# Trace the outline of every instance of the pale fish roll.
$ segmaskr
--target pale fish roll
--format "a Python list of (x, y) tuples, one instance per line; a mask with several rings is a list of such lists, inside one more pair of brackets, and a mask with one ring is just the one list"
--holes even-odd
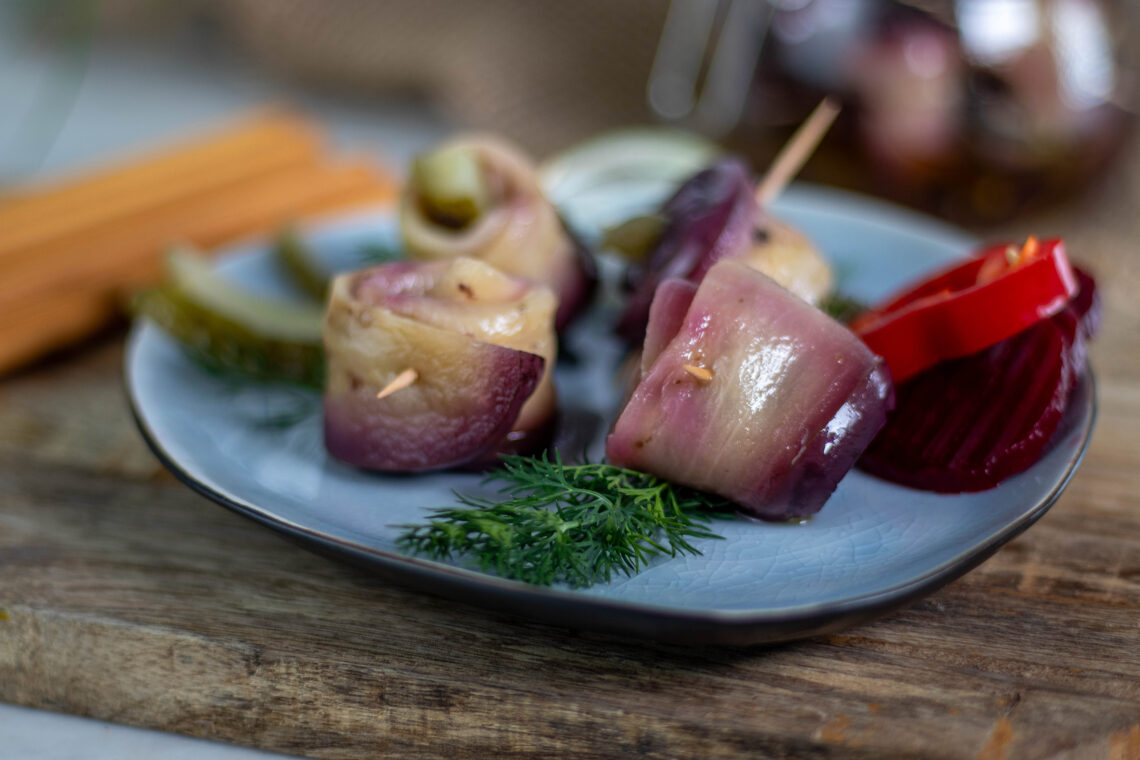
[(556, 325), (559, 330), (583, 309), (592, 293), (595, 280), (592, 262), (583, 247), (575, 240), (541, 190), (534, 164), (519, 150), (506, 142), (488, 136), (469, 136), (456, 139), (417, 159), (401, 198), (400, 227), (407, 256), (421, 260), (449, 259), (463, 256), (478, 259), (505, 272), (547, 285), (558, 298)]
[(558, 347), (552, 323), (557, 300), (547, 287), (505, 274), (474, 259), (459, 258), (448, 261), (391, 263), (337, 277), (332, 284), (323, 335), (329, 365), (325, 397), (325, 440), (328, 451), (341, 460), (368, 469), (407, 472), (492, 464), (498, 454), (524, 452), (545, 445), (552, 427), (556, 401), (552, 373)]

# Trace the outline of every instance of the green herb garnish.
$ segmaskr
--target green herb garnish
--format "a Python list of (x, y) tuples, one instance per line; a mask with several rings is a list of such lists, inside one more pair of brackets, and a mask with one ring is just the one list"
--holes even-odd
[(371, 243), (363, 246), (360, 250), (360, 260), (362, 265), (373, 265), (403, 260), (404, 257), (402, 251), (398, 247), (381, 243)]
[(472, 558), (481, 570), (538, 585), (561, 583), (578, 588), (608, 581), (617, 573), (632, 577), (657, 556), (700, 555), (689, 539), (722, 538), (706, 528), (715, 510), (729, 505), (721, 498), (669, 483), (654, 476), (602, 463), (565, 465), (556, 452), (554, 458), (506, 456), (503, 468), (489, 474), (485, 483), (502, 483), (503, 501), (458, 494), (463, 507), (435, 508), (427, 524), (403, 525), (398, 547), (441, 561), (464, 556)]
[(820, 306), (821, 310), (837, 321), (847, 325), (867, 308), (863, 303), (841, 294), (833, 294), (825, 298)]

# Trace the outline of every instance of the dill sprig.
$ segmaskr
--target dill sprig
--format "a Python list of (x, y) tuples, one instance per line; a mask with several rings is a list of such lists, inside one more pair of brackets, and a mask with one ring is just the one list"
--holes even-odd
[(837, 321), (843, 324), (849, 324), (852, 320), (866, 309), (866, 305), (850, 297), (837, 293), (826, 297), (820, 305), (820, 309)]
[(403, 260), (404, 256), (402, 252), (398, 247), (388, 243), (376, 242), (364, 245), (359, 252), (359, 257), (361, 264), (369, 266)]
[(609, 581), (617, 572), (632, 577), (656, 557), (701, 554), (690, 539), (721, 538), (706, 527), (715, 510), (729, 506), (722, 498), (675, 485), (648, 474), (603, 463), (566, 465), (557, 453), (552, 457), (504, 456), (504, 467), (489, 474), (485, 483), (500, 483), (503, 501), (457, 494), (463, 506), (432, 509), (428, 523), (397, 526), (405, 530), (398, 540), (399, 548), (443, 561), (464, 556), (473, 558), (481, 570), (537, 585), (566, 584), (575, 588)]

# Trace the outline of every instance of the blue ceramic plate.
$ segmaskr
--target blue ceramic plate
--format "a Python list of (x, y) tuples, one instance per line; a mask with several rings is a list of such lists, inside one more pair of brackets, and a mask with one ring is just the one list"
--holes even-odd
[[(723, 521), (713, 525), (726, 539), (697, 542), (703, 555), (663, 560), (636, 576), (582, 590), (534, 587), (484, 574), (458, 564), (436, 563), (397, 550), (398, 524), (424, 520), (426, 508), (455, 504), (453, 489), (478, 493), (480, 477), (464, 474), (388, 477), (359, 471), (330, 458), (322, 446), (319, 396), (291, 389), (242, 384), (202, 372), (155, 326), (142, 322), (131, 333), (126, 361), (128, 391), (141, 431), (163, 462), (189, 486), (222, 504), (293, 537), (426, 591), (563, 625), (678, 641), (744, 643), (784, 640), (834, 630), (863, 621), (915, 599), (966, 572), (1040, 517), (1059, 496), (1085, 451), (1096, 413), (1091, 376), (1079, 385), (1065, 424), (1047, 454), (1030, 470), (985, 493), (947, 496), (901, 488), (855, 471), (848, 475), (820, 514), (803, 525)], [(819, 188), (793, 187), (773, 210), (811, 236), (835, 265), (844, 293), (871, 302), (916, 277), (969, 251), (977, 241), (954, 229), (878, 202)], [(618, 400), (611, 380), (621, 349), (608, 337), (603, 318), (596, 314), (565, 341), (581, 361), (557, 370), (561, 404), (578, 433), (586, 431), (591, 455), (597, 457)], [(395, 240), (391, 218), (382, 213), (338, 219), (310, 230), (313, 242), (337, 266), (351, 266), (363, 245)], [(227, 276), (261, 293), (295, 296), (263, 244), (236, 248), (221, 264)]]

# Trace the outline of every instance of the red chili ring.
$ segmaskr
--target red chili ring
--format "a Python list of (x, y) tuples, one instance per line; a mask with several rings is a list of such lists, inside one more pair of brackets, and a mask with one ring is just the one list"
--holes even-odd
[[(1057, 313), (1080, 289), (1066, 256), (1061, 239), (1043, 241), (1028, 260), (1006, 265), (1009, 245), (999, 245), (983, 250), (978, 256), (923, 281), (856, 319), (851, 327), (870, 348), (885, 359), (896, 384), (942, 361), (977, 353)], [(985, 273), (997, 269), (1000, 273), (987, 279)], [(1031, 238), (1026, 248), (1036, 244)]]

